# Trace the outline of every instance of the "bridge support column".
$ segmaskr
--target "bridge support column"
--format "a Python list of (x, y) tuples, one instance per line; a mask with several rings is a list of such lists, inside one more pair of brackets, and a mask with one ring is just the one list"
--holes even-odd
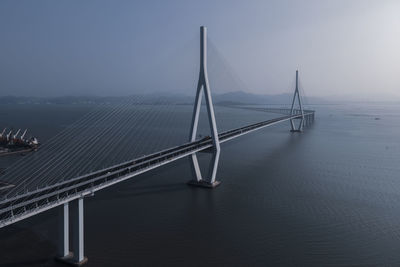
[(59, 207), (59, 213), (58, 218), (59, 222), (58, 233), (59, 234), (58, 239), (59, 237), (58, 244), (58, 259), (62, 260), (66, 260), (72, 258), (72, 254), (69, 249), (69, 203), (66, 203)]
[(84, 215), (83, 198), (80, 198), (74, 202), (74, 213), (75, 217), (72, 223), (73, 231), (73, 237), (72, 242), (74, 255), (73, 256), (73, 264), (80, 266), (81, 265), (87, 262), (87, 258), (84, 255)]
[[(299, 114), (302, 116), (301, 117), (297, 119), (300, 119), (300, 122), (297, 128), (295, 126), (294, 119), (292, 119), (290, 120), (291, 126), (291, 132), (301, 132), (303, 129), (304, 121), (305, 117), (304, 114), (301, 100), (299, 92), (298, 83), (298, 70), (296, 70), (296, 83), (295, 92), (293, 98), (291, 107), (291, 111), (290, 113), (291, 115), (295, 115)], [(298, 110), (294, 109), (296, 99), (297, 97), (299, 108), (301, 110)]]
[(84, 223), (83, 196), (77, 200), (71, 202), (73, 207), (72, 208), (72, 234), (73, 232), (72, 241), (72, 249), (73, 253), (69, 252), (69, 242), (68, 219), (68, 203), (64, 205), (64, 224), (64, 236), (62, 245), (59, 250), (64, 254), (56, 259), (70, 265), (76, 266), (80, 266), (86, 263), (88, 259), (84, 255)]
[(192, 154), (190, 157), (191, 166), (196, 179), (189, 182), (190, 185), (213, 188), (220, 184), (220, 182), (216, 180), (216, 176), (220, 153), (220, 146), (214, 110), (213, 107), (211, 92), (208, 79), (207, 66), (207, 28), (203, 26), (200, 29), (200, 70), (195, 102), (192, 120), (190, 136), (189, 140), (192, 142), (196, 141), (197, 130), (203, 93), (204, 90), (207, 109), (209, 124), (211, 131), (213, 146), (213, 154), (208, 179), (206, 180), (202, 178), (200, 169), (196, 154)]

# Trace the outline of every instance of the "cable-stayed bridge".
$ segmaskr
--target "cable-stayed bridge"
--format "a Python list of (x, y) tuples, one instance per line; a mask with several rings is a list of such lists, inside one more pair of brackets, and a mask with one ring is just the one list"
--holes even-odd
[[(207, 71), (207, 32), (205, 27), (201, 27), (200, 44), (200, 71), (191, 123), (189, 141), (148, 153), (141, 151), (140, 156), (120, 161), (118, 141), (127, 138), (127, 131), (123, 127), (127, 125), (131, 125), (128, 132), (137, 130), (138, 124), (154, 120), (156, 115), (146, 116), (150, 108), (157, 108), (157, 105), (144, 105), (139, 101), (126, 101), (120, 106), (110, 108), (107, 113), (95, 112), (90, 113), (57, 137), (63, 140), (69, 140), (81, 130), (82, 139), (75, 139), (75, 145), (63, 150), (56, 146), (50, 145), (46, 154), (42, 157), (35, 159), (36, 155), (29, 155), (32, 159), (30, 165), (22, 161), (11, 167), (4, 178), (7, 189), (0, 190), (0, 228), (10, 225), (53, 208), (58, 208), (60, 212), (59, 217), (60, 221), (59, 260), (79, 266), (88, 260), (84, 257), (84, 244), (83, 233), (84, 229), (83, 202), (84, 198), (91, 195), (100, 190), (177, 160), (189, 156), (194, 178), (189, 185), (212, 188), (220, 184), (216, 177), (221, 148), (221, 144), (257, 130), (280, 123), (290, 122), (291, 132), (301, 132), (303, 128), (314, 121), (315, 114), (313, 110), (303, 109), (298, 84), (298, 74), (296, 70), (296, 84), (292, 101), (290, 108), (279, 108), (230, 106), (229, 108), (248, 110), (266, 113), (278, 113), (279, 117), (262, 120), (229, 130), (218, 132)], [(199, 138), (198, 131), (203, 95), (205, 99), (210, 131), (210, 135)], [(212, 153), (212, 158), (207, 176), (201, 173), (196, 154), (202, 151)], [(110, 148), (112, 153), (116, 153), (114, 164), (110, 166), (91, 171), (85, 162), (109, 162)], [(142, 131), (144, 136), (140, 140), (148, 140), (155, 143), (153, 147), (157, 148), (157, 142), (163, 141), (152, 138), (151, 133), (157, 130), (157, 125), (153, 125), (150, 129)], [(72, 252), (69, 247), (69, 205), (73, 206), (72, 212), (76, 213), (72, 222), (73, 231)], [(138, 110), (134, 121), (131, 116), (124, 117), (128, 106), (138, 104)], [(135, 139), (128, 143), (123, 143), (127, 151), (136, 150)], [(96, 121), (92, 126), (92, 131), (87, 131), (85, 127), (89, 121)], [(97, 147), (98, 142), (108, 142), (102, 148)], [(74, 156), (85, 153), (84, 159)], [(171, 116), (169, 122), (173, 123), (175, 116)], [(79, 169), (83, 173), (76, 173), (73, 169)], [(110, 134), (116, 138), (109, 139)]]

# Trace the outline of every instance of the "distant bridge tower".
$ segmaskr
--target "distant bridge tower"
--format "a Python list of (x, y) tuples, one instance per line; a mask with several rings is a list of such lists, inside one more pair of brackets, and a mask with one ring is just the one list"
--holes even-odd
[(190, 185), (192, 185), (213, 188), (221, 183), (216, 180), (216, 176), (220, 153), (220, 145), (216, 122), (212, 100), (211, 92), (208, 79), (207, 66), (207, 28), (203, 25), (200, 29), (200, 69), (197, 89), (190, 133), (190, 142), (196, 141), (199, 117), (201, 106), (203, 91), (204, 89), (205, 98), (207, 109), (209, 124), (211, 131), (213, 146), (213, 156), (209, 167), (209, 171), (207, 179), (203, 179), (196, 154), (192, 154), (190, 157), (191, 166), (196, 179), (189, 182)]
[[(297, 119), (300, 119), (300, 122), (297, 128), (295, 126), (294, 119), (292, 119), (290, 120), (291, 124), (291, 132), (300, 132), (303, 130), (304, 122), (304, 113), (300, 96), (298, 84), (298, 70), (296, 70), (296, 80), (295, 91), (293, 97), (290, 114), (293, 115), (294, 115), (298, 114), (302, 116)], [(299, 108), (300, 109), (295, 109), (295, 103), (297, 97)]]

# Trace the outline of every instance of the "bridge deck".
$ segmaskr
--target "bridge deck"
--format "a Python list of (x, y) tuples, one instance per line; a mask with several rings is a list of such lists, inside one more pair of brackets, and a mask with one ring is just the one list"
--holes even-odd
[[(187, 143), (161, 151), (91, 173), (39, 189), (34, 191), (28, 192), (0, 201), (0, 228), (21, 220), (75, 199), (92, 194), (97, 191), (133, 177), (192, 154), (212, 147), (212, 141), (210, 137)], [(219, 138), (221, 143), (225, 142), (243, 135), (275, 124), (293, 119), (301, 118), (300, 114), (289, 115), (260, 122), (220, 133)], [(314, 112), (307, 112), (303, 114), (306, 116), (313, 116)]]

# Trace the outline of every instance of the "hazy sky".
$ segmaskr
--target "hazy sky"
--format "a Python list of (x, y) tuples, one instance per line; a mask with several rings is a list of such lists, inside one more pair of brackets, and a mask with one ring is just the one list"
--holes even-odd
[(229, 65), (233, 73), (237, 74), (244, 91), (268, 94), (288, 92), (291, 88), (295, 69), (299, 68), (303, 88), (309, 96), (352, 96), (359, 95), (364, 99), (400, 99), (400, 1), (366, 0), (252, 1), (165, 1), (52, 1), (30, 1), (1, 0), (0, 7), (0, 95), (17, 95), (42, 96), (95, 94), (100, 95), (121, 95), (139, 92), (168, 91), (194, 93), (198, 69), (198, 52), (199, 26), (206, 25), (213, 45), (218, 48), (219, 54), (209, 52), (210, 62), (217, 56), (225, 59), (225, 64), (215, 63), (210, 68), (210, 82), (217, 92), (239, 89), (229, 85), (229, 75), (223, 75), (225, 65)]

